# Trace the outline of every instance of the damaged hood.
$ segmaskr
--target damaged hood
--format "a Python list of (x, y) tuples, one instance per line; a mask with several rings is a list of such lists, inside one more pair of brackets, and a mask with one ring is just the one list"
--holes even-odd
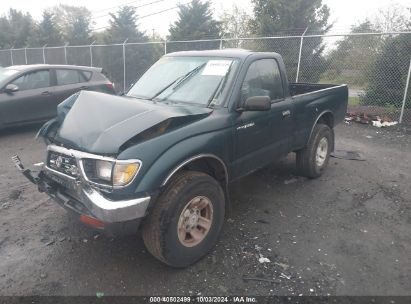
[[(209, 115), (212, 111), (212, 109), (193, 106), (170, 106), (159, 103), (154, 103), (126, 97), (115, 96), (96, 92), (86, 91), (82, 91), (65, 115), (55, 139), (61, 143), (86, 152), (105, 154), (116, 154), (121, 146), (132, 138), (167, 120), (173, 122), (173, 120), (178, 121), (177, 126), (182, 126), (203, 118)], [(172, 124), (176, 127), (176, 122)]]

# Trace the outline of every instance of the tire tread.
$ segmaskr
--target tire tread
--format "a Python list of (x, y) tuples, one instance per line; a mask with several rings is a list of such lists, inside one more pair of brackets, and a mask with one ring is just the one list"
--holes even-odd
[(163, 231), (161, 231), (162, 223), (162, 214), (171, 204), (175, 196), (178, 195), (179, 191), (183, 188), (194, 178), (200, 177), (209, 175), (204, 173), (195, 171), (182, 171), (177, 173), (166, 186), (159, 197), (151, 211), (152, 213), (148, 215), (143, 225), (142, 236), (147, 250), (155, 257), (164, 263), (170, 265), (164, 257), (162, 251), (162, 237)]

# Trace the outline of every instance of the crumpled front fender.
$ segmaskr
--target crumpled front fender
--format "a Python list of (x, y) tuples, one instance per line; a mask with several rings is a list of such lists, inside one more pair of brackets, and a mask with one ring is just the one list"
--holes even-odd
[(53, 139), (56, 134), (57, 130), (61, 125), (65, 118), (77, 99), (80, 93), (77, 92), (66, 99), (57, 106), (57, 116), (54, 118), (48, 121), (44, 124), (42, 126), (39, 130), (36, 136), (36, 140), (41, 137), (45, 139), (47, 143)]

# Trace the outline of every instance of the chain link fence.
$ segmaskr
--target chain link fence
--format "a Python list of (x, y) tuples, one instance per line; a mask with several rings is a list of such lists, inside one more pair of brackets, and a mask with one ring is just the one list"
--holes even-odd
[(106, 74), (115, 84), (118, 92), (125, 91), (155, 62), (164, 54), (181, 51), (238, 48), (259, 51), (276, 52), (282, 55), (287, 69), (290, 82), (299, 82), (349, 84), (349, 111), (371, 115), (378, 115), (382, 118), (411, 124), (411, 89), (409, 89), (411, 65), (411, 32), (396, 33), (358, 33), (331, 35), (316, 35), (246, 38), (213, 39), (184, 41), (165, 41), (141, 43), (129, 43), (106, 45), (69, 46), (13, 49), (0, 51), (0, 65), (4, 67), (14, 65), (37, 64), (45, 63), (52, 64), (64, 64), (102, 67)]

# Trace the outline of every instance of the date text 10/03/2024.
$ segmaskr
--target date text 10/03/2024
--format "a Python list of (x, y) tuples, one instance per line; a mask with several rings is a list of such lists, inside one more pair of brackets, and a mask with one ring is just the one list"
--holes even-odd
[(225, 296), (218, 296), (214, 297), (210, 296), (188, 296), (184, 297), (150, 297), (149, 300), (150, 303), (257, 303), (257, 299), (255, 297), (241, 296), (233, 296), (229, 297)]

